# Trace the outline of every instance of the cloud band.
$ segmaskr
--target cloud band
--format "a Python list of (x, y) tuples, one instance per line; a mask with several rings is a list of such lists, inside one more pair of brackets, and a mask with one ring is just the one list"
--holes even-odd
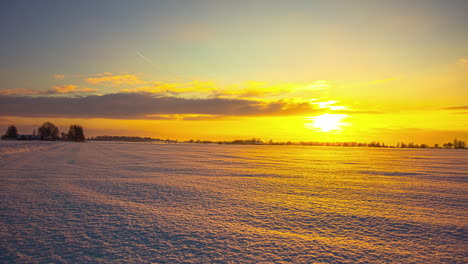
[(152, 119), (151, 116), (160, 115), (187, 114), (233, 116), (253, 116), (290, 115), (310, 113), (323, 111), (306, 102), (295, 102), (283, 100), (273, 101), (267, 101), (240, 99), (225, 99), (221, 98), (203, 99), (190, 99), (171, 97), (157, 97), (148, 93), (116, 93), (99, 96), (73, 97), (34, 97), (0, 96), (0, 112), (2, 116), (43, 117), (101, 118), (124, 119)]

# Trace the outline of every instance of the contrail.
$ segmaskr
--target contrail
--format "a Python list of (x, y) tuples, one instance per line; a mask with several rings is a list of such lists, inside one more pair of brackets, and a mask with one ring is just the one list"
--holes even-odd
[(149, 59), (142, 54), (140, 52), (136, 51), (137, 54), (150, 63), (154, 66), (154, 63)]

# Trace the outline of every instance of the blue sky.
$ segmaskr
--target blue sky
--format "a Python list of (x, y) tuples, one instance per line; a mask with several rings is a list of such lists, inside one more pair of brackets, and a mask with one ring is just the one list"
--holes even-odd
[[(301, 81), (308, 79), (338, 78), (332, 73), (333, 69), (343, 77), (343, 70), (359, 62), (360, 56), (365, 64), (361, 68), (383, 76), (385, 71), (406, 72), (415, 68), (455, 59), (467, 53), (467, 21), (468, 5), (466, 1), (427, 1), (340, 1), (11, 1), (2, 5), (0, 20), (0, 33), (2, 37), (0, 56), (2, 77), (9, 76), (7, 83), (1, 85), (6, 88), (35, 87), (30, 81), (22, 81), (25, 73), (39, 85), (49, 85), (44, 77), (55, 73), (84, 74), (107, 72), (143, 72), (155, 78), (188, 78), (193, 77), (233, 82), (273, 78), (278, 80)], [(134, 52), (139, 51), (154, 62), (157, 67), (149, 65)], [(328, 50), (322, 45), (336, 45), (336, 49)], [(369, 54), (359, 55), (364, 48)], [(334, 52), (341, 58), (332, 58)], [(277, 76), (279, 72), (285, 72), (283, 76)]]

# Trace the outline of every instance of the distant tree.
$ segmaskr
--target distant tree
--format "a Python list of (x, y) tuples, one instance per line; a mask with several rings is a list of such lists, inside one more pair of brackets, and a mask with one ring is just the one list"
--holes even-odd
[(83, 128), (82, 126), (77, 124), (74, 124), (70, 126), (69, 131), (67, 137), (69, 141), (82, 142), (86, 141), (85, 140), (85, 138)]
[(439, 144), (434, 144), (434, 148), (437, 148), (435, 149), (439, 148)]
[(453, 143), (451, 142), (447, 142), (449, 143), (443, 144), (444, 149), (445, 148), (452, 148), (453, 147)]
[(55, 140), (59, 139), (59, 129), (53, 123), (49, 122), (45, 122), (42, 126), (38, 128), (38, 132), (40, 137), (41, 137), (41, 140)]
[(461, 149), (465, 148), (465, 142), (460, 140), (454, 139), (453, 146), (453, 147), (457, 149)]
[(464, 141), (459, 141), (459, 148), (465, 148), (466, 146), (466, 145)]
[(16, 139), (18, 135), (17, 129), (15, 125), (12, 125), (7, 128), (5, 135), (2, 136), (1, 139)]
[(64, 132), (59, 133), (61, 134), (61, 140), (64, 141), (68, 140), (68, 134)]

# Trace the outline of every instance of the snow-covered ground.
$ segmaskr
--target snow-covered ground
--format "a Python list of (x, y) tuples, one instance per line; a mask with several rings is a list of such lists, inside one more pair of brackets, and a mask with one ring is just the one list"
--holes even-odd
[(468, 150), (446, 150), (302, 147), (298, 146), (248, 146), (93, 142), (88, 143), (0, 141), (0, 263), (332, 263), (467, 263)]
[(5, 141), (1, 140), (0, 143), (0, 158), (7, 158), (7, 157), (17, 153), (34, 151), (45, 150), (51, 147), (57, 147), (57, 142), (37, 141), (15, 141), (17, 140), (9, 141)]

